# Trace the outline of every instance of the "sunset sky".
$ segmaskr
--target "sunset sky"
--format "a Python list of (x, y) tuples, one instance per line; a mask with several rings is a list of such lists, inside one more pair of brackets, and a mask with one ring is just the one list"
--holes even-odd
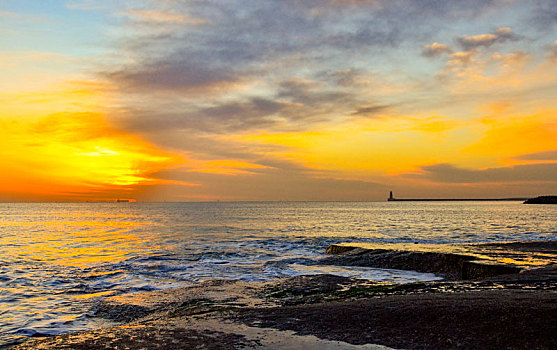
[(555, 0), (142, 0), (0, 0), (0, 201), (112, 200), (118, 198), (159, 201), (252, 200), (385, 200), (392, 189), (397, 197), (527, 197), (557, 193), (557, 8)]

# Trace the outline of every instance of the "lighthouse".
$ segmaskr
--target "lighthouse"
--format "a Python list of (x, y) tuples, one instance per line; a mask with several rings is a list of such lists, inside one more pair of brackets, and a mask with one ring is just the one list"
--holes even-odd
[(393, 197), (393, 193), (394, 192), (390, 191), (390, 195), (388, 199), (388, 201), (393, 201), (396, 199)]

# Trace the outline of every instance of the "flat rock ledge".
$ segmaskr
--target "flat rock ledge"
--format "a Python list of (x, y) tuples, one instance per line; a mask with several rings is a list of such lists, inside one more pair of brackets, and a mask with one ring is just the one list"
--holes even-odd
[[(328, 247), (327, 253), (333, 255), (320, 261), (320, 264), (347, 266), (358, 266), (389, 269), (410, 270), (437, 274), (448, 280), (476, 280), (500, 275), (520, 273), (524, 268), (557, 263), (556, 240), (546, 242), (520, 242), (455, 245), (388, 244), (384, 245), (376, 244), (351, 245), (347, 244), (334, 244)], [(544, 248), (540, 254), (540, 246)], [(532, 254), (533, 250), (538, 255)]]

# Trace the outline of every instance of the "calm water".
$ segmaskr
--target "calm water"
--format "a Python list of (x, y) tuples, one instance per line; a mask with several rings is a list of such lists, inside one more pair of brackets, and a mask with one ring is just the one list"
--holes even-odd
[(308, 273), (330, 273), (386, 281), (406, 281), (435, 279), (434, 275), (390, 270), (312, 266), (312, 261), (322, 256), (327, 246), (333, 243), (354, 241), (446, 243), (492, 241), (557, 239), (557, 206), (541, 205), (523, 205), (518, 202), (453, 202), (337, 203), (309, 202), (305, 203), (188, 203), (0, 204), (0, 345), (13, 341), (17, 336), (49, 334), (86, 329), (97, 326), (89, 314), (94, 304), (104, 297), (127, 292), (152, 290), (193, 283), (212, 278), (262, 280)]

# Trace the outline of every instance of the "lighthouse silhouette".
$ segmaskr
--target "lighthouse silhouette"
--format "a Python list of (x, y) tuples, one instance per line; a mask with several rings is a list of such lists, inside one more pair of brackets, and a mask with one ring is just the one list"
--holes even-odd
[(394, 201), (395, 199), (393, 196), (393, 191), (390, 191), (390, 195), (388, 199), (388, 201)]

